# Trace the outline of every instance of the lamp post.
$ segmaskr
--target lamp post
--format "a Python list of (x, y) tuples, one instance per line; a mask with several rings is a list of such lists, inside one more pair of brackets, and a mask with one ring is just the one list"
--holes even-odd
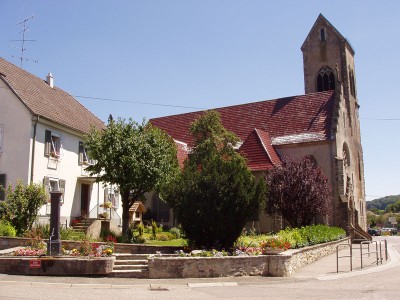
[(59, 256), (61, 252), (60, 228), (60, 211), (61, 201), (60, 201), (62, 193), (59, 191), (50, 191), (51, 199), (51, 203), (50, 226), (50, 231), (51, 233), (47, 247), (47, 255), (52, 256)]

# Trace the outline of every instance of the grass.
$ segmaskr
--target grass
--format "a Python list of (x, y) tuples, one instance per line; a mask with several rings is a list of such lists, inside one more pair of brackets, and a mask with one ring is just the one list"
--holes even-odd
[(182, 246), (186, 245), (186, 240), (181, 238), (180, 239), (176, 239), (167, 241), (149, 240), (144, 243), (144, 244), (149, 245), (166, 246)]

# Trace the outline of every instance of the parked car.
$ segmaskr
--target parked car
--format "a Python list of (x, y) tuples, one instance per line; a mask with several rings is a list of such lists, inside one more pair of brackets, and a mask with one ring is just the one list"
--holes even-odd
[(382, 228), (381, 230), (381, 234), (384, 235), (392, 235), (392, 228)]
[(380, 236), (381, 234), (378, 230), (369, 228), (368, 231), (368, 233), (372, 236)]

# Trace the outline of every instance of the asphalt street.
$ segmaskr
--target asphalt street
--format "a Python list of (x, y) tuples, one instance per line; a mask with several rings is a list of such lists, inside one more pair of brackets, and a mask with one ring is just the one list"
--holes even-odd
[[(336, 272), (336, 254), (330, 255), (300, 269), (294, 276), (286, 278), (254, 277), (240, 277), (197, 279), (170, 279), (166, 280), (152, 279), (130, 279), (98, 277), (44, 277), (0, 275), (0, 299), (116, 299), (120, 300), (127, 299), (288, 299), (400, 299), (400, 236), (398, 237), (387, 237), (389, 253), (389, 260), (377, 265), (373, 254), (365, 255), (363, 268), (360, 267), (360, 254), (358, 246), (353, 247), (353, 271), (350, 271), (350, 261), (346, 258), (339, 259), (340, 267), (339, 273)], [(382, 236), (375, 240), (383, 240)]]

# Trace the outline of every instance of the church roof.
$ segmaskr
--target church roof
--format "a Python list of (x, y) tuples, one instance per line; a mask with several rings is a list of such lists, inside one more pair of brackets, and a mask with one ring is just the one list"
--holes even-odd
[(56, 87), (51, 88), (46, 81), (14, 65), (0, 57), (0, 77), (29, 110), (33, 114), (67, 127), (82, 133), (87, 133), (93, 125), (99, 128), (104, 128), (104, 123), (82, 105), (72, 96), (66, 92)]
[[(220, 115), (223, 126), (228, 130), (236, 134), (243, 143), (239, 151), (246, 156), (253, 170), (263, 168), (267, 169), (281, 162), (273, 146), (331, 140), (331, 130), (335, 97), (334, 91), (324, 92), (295, 96), (225, 107), (215, 109)], [(189, 132), (190, 124), (207, 111), (194, 112), (151, 119), (151, 123), (167, 132), (174, 139), (187, 144), (189, 148), (193, 144), (193, 139)]]

